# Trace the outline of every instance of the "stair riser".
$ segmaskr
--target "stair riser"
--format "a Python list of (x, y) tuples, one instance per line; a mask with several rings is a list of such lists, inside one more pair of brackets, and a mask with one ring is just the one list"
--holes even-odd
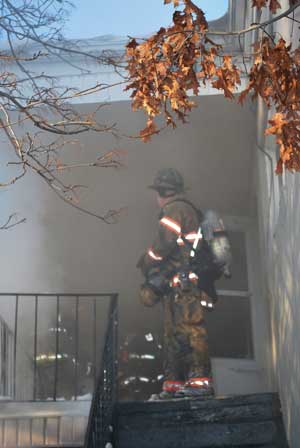
[(195, 425), (205, 423), (226, 423), (259, 422), (273, 419), (280, 416), (280, 409), (273, 410), (269, 404), (263, 404), (256, 405), (228, 407), (211, 409), (190, 409), (185, 411), (179, 410), (168, 411), (147, 413), (138, 413), (119, 416), (119, 427), (142, 428), (148, 429), (150, 427), (157, 428), (165, 426), (171, 428), (179, 425)]
[(269, 422), (233, 424), (205, 424), (193, 426), (188, 425), (182, 426), (180, 424), (176, 427), (171, 428), (161, 427), (157, 428), (151, 427), (148, 430), (135, 428), (134, 430), (124, 427), (119, 428), (119, 443), (121, 448), (132, 448), (136, 447), (147, 448), (183, 448), (234, 447), (239, 446), (243, 447), (259, 445), (270, 445), (276, 441), (277, 429), (273, 422)]

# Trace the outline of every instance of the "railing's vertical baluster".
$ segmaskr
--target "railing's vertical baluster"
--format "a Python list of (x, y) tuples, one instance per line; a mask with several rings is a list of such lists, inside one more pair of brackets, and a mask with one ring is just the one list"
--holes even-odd
[[(6, 329), (3, 323), (2, 322), (1, 329), (1, 353), (2, 369), (1, 367), (2, 373), (1, 379), (2, 391), (2, 392), (5, 397), (10, 391), (10, 395), (12, 398), (13, 394), (13, 371), (12, 369), (11, 376), (11, 382), (10, 387), (6, 385), (6, 375), (7, 369), (5, 369), (6, 364), (7, 362), (5, 348), (5, 335)], [(13, 355), (12, 358), (13, 360)]]
[(16, 419), (15, 425), (16, 427), (16, 447), (19, 447), (19, 419)]
[(47, 431), (47, 418), (43, 418), (43, 437), (42, 435), (43, 439), (43, 445), (46, 445), (47, 439), (46, 441)]
[(0, 322), (0, 395), (4, 396), (5, 394), (3, 388), (3, 372), (2, 370), (4, 365), (3, 352), (2, 348), (2, 344), (3, 336), (2, 338), (3, 326), (1, 319)]
[[(2, 344), (3, 368), (3, 395), (5, 396), (7, 392), (6, 389), (6, 371), (5, 366), (4, 368), (6, 362), (5, 343), (5, 328), (3, 325), (2, 332)], [(12, 370), (11, 385), (11, 396), (13, 396), (13, 372)]]
[(55, 358), (55, 363), (54, 382), (54, 392), (53, 397), (54, 401), (56, 401), (57, 395), (57, 389), (58, 371), (58, 362), (59, 342), (59, 332), (60, 324), (59, 320), (60, 320), (59, 310), (60, 300), (60, 296), (57, 296), (56, 299), (56, 339)]
[(15, 400), (16, 398), (16, 365), (17, 345), (18, 325), (18, 315), (19, 299), (19, 295), (16, 295), (15, 300), (15, 314), (14, 333), (14, 350), (13, 369), (13, 396)]
[(34, 372), (33, 391), (33, 398), (34, 402), (36, 400), (37, 392), (37, 340), (38, 320), (38, 297), (36, 294), (35, 299), (35, 309), (34, 328)]
[(74, 394), (75, 400), (77, 400), (78, 392), (78, 345), (79, 341), (78, 337), (79, 331), (79, 296), (76, 296), (76, 301), (75, 320), (75, 382), (74, 387), (75, 389)]
[[(9, 352), (9, 333), (7, 330), (7, 328), (5, 328), (5, 365), (9, 364), (8, 363), (10, 353)], [(9, 377), (9, 373), (7, 369), (6, 368), (5, 383), (5, 395), (8, 395), (9, 383), (10, 378)]]
[[(6, 375), (6, 371), (5, 367), (6, 363), (5, 346), (5, 327), (3, 323), (1, 321), (1, 394), (5, 397), (7, 393), (6, 388), (6, 378), (5, 380)], [(10, 373), (12, 373), (11, 378), (11, 385), (10, 396), (12, 396), (13, 392), (12, 388), (13, 378), (13, 372)]]
[[(6, 395), (5, 384), (5, 361), (6, 363), (5, 354), (5, 350), (4, 343), (5, 341), (4, 336), (4, 332), (5, 328), (3, 323), (1, 323), (1, 367), (1, 392), (4, 397)], [(13, 392), (11, 389), (11, 397)], [(13, 382), (13, 377), (12, 380)]]
[(29, 444), (30, 448), (32, 448), (33, 444), (33, 420), (31, 417), (29, 420)]
[(7, 385), (6, 390), (4, 395), (12, 397), (13, 393), (13, 386), (12, 382), (13, 376), (13, 359), (14, 341), (10, 336), (8, 333), (7, 340), (7, 357), (6, 361), (7, 369)]
[[(6, 327), (5, 332), (5, 364), (8, 365), (9, 361), (10, 354), (9, 351), (9, 333)], [(10, 382), (9, 372), (6, 368), (5, 383), (5, 388), (6, 394), (4, 395), (8, 395), (9, 386)], [(14, 386), (15, 382), (13, 378), (13, 384)], [(13, 377), (14, 378), (14, 374)]]
[(93, 348), (93, 373), (94, 379), (93, 377), (94, 383), (94, 391), (96, 390), (97, 382), (96, 384), (97, 372), (97, 367), (96, 369), (97, 363), (96, 353), (97, 341), (97, 307), (96, 298), (94, 298), (93, 301)]
[(74, 421), (76, 417), (74, 416), (70, 417), (72, 418), (71, 429), (71, 442), (74, 443), (75, 441), (75, 421)]
[(2, 323), (0, 320), (0, 394), (4, 396), (3, 383), (3, 374), (2, 370), (4, 365), (4, 362), (2, 348)]
[(116, 403), (118, 399), (118, 377), (119, 355), (118, 350), (119, 352), (119, 320), (118, 309), (119, 311), (118, 304), (118, 296), (116, 293), (114, 296), (115, 305), (114, 308), (114, 334), (113, 332), (114, 340), (113, 346), (114, 348), (113, 358), (114, 366), (114, 382), (113, 389), (114, 393), (113, 402)]
[(59, 447), (61, 443), (61, 417), (58, 417), (57, 422), (57, 443)]
[(1, 446), (4, 447), (5, 435), (5, 420), (4, 418), (1, 422)]
[(7, 387), (6, 394), (4, 395), (11, 397), (13, 396), (13, 374), (14, 362), (13, 358), (14, 342), (14, 338), (8, 331), (7, 334), (8, 343), (7, 362), (8, 366), (7, 373)]
[(118, 294), (114, 295), (114, 309), (113, 314), (114, 312), (113, 321), (113, 362), (114, 368), (113, 366), (114, 372), (113, 395), (113, 403), (117, 402), (118, 398), (118, 323), (119, 325), (118, 318)]

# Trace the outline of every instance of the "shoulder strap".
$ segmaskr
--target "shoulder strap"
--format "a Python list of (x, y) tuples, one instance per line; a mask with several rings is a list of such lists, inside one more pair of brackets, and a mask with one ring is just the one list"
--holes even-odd
[[(167, 203), (166, 206), (171, 204), (174, 203), (179, 202), (183, 202), (191, 206), (197, 214), (199, 218), (199, 222), (201, 223), (203, 221), (204, 217), (204, 216), (201, 210), (195, 206), (192, 202), (184, 198), (176, 198), (178, 199), (174, 199), (174, 200)], [(164, 212), (164, 207), (162, 209)]]

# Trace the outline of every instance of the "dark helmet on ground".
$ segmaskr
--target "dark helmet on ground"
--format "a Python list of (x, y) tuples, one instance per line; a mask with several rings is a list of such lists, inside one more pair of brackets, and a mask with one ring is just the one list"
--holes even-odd
[(153, 184), (148, 187), (155, 190), (156, 190), (161, 196), (175, 194), (184, 192), (184, 181), (182, 175), (175, 169), (170, 168), (166, 168), (158, 171)]

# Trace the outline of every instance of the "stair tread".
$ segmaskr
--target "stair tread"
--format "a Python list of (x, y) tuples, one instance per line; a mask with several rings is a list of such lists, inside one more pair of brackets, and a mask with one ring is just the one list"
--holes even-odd
[(229, 407), (246, 406), (257, 404), (265, 404), (269, 405), (274, 409), (280, 409), (280, 405), (278, 395), (274, 393), (267, 393), (265, 394), (257, 394), (232, 396), (215, 398), (197, 399), (186, 399), (174, 400), (138, 402), (139, 401), (127, 401), (119, 402), (117, 408), (118, 415), (126, 415), (141, 412), (147, 413), (160, 412), (166, 412), (175, 410), (180, 411), (203, 409), (207, 410), (209, 409)]

